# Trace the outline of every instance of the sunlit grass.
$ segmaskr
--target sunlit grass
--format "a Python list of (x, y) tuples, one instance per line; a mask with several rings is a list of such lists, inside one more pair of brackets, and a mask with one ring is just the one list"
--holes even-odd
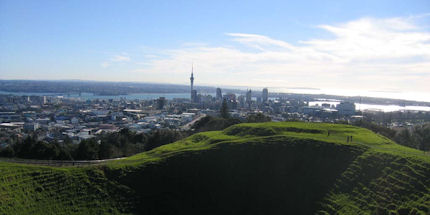
[[(339, 214), (369, 214), (379, 210), (396, 212), (405, 208), (422, 213), (430, 212), (430, 156), (421, 151), (399, 145), (390, 140), (367, 129), (346, 125), (336, 124), (292, 122), (270, 122), (266, 123), (250, 123), (235, 125), (223, 131), (214, 131), (198, 133), (187, 138), (122, 160), (112, 161), (100, 166), (80, 167), (48, 167), (0, 162), (0, 214), (44, 214), (48, 211), (58, 214), (98, 214), (102, 213), (115, 214), (129, 213), (135, 203), (126, 197), (133, 190), (111, 179), (125, 177), (137, 171), (145, 171), (145, 166), (165, 162), (178, 155), (202, 153), (237, 146), (251, 146), (281, 144), (287, 146), (307, 144), (307, 147), (315, 145), (315, 152), (322, 146), (331, 145), (330, 149), (339, 150), (334, 153), (349, 153), (344, 150), (356, 150), (354, 154), (360, 153), (337, 179), (331, 190), (321, 203), (321, 214), (331, 214), (335, 212)], [(312, 153), (308, 159), (325, 160), (316, 153)], [(352, 141), (347, 142), (347, 136), (352, 136)]]

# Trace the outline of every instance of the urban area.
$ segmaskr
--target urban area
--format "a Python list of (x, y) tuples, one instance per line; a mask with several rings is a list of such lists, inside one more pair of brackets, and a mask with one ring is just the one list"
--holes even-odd
[[(341, 101), (336, 105), (322, 102), (321, 105), (309, 105), (310, 100), (287, 97), (271, 97), (267, 88), (259, 92), (248, 90), (244, 94), (230, 93), (223, 93), (222, 88), (216, 88), (215, 96), (201, 94), (194, 88), (194, 73), (190, 75), (190, 97), (169, 99), (163, 97), (148, 100), (110, 99), (94, 99), (84, 101), (80, 99), (66, 98), (59, 96), (30, 96), (0, 95), (0, 149), (6, 157), (15, 151), (23, 150), (12, 146), (24, 141), (42, 142), (46, 144), (54, 143), (59, 146), (67, 144), (76, 146), (89, 139), (98, 140), (97, 144), (101, 144), (101, 139), (97, 137), (115, 134), (123, 130), (135, 136), (139, 134), (146, 135), (145, 141), (154, 142), (154, 134), (163, 130), (174, 131), (173, 138), (158, 144), (165, 144), (176, 140), (193, 132), (196, 128), (195, 124), (205, 118), (228, 118), (236, 120), (226, 123), (221, 127), (240, 122), (281, 121), (299, 121), (345, 123), (364, 125), (377, 131), (393, 137), (409, 135), (412, 139), (412, 130), (417, 126), (425, 126), (430, 119), (429, 112), (414, 111), (388, 113), (366, 111), (368, 112), (356, 111), (355, 103), (351, 101)], [(81, 158), (108, 158), (128, 155), (158, 146), (156, 144), (151, 147), (142, 147), (126, 152), (110, 153), (104, 156), (89, 156)], [(416, 148), (425, 147), (416, 143)], [(133, 139), (135, 143), (141, 141)], [(67, 158), (74, 157), (68, 154)], [(370, 122), (366, 125), (363, 121)], [(409, 133), (404, 135), (404, 130)], [(81, 151), (80, 156), (85, 153)]]

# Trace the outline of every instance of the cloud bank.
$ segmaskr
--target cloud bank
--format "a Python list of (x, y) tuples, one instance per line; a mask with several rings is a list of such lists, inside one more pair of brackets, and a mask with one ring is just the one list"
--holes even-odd
[(284, 88), (307, 87), (330, 89), (381, 91), (420, 92), (430, 92), (430, 30), (418, 24), (416, 17), (407, 17), (380, 19), (368, 17), (334, 25), (320, 25), (316, 27), (329, 34), (330, 38), (317, 38), (301, 41), (293, 44), (263, 35), (240, 33), (227, 33), (226, 37), (231, 39), (232, 44), (216, 46), (201, 44), (192, 44), (180, 48), (160, 51), (160, 56), (149, 58), (146, 62), (145, 67), (133, 70), (151, 78), (145, 81), (169, 82), (178, 83), (178, 79), (186, 81), (193, 61), (195, 66), (196, 83), (215, 85), (223, 85)]

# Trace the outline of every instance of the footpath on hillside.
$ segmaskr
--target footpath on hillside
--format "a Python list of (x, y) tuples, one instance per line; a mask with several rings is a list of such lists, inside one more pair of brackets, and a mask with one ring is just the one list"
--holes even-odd
[(110, 159), (96, 160), (78, 160), (74, 161), (68, 160), (41, 160), (29, 159), (9, 158), (1, 158), (0, 156), (0, 162), (18, 163), (23, 164), (46, 165), (44, 166), (74, 166), (79, 167), (84, 166), (95, 165), (99, 165), (107, 162), (110, 161), (120, 160), (126, 158), (126, 157)]

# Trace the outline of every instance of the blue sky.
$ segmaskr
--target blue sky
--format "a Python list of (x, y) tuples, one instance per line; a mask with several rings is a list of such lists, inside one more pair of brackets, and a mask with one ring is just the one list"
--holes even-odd
[(429, 67), (430, 63), (430, 0), (418, 1), (220, 1), (41, 1), (0, 0), (0, 79), (76, 79), (91, 80), (187, 83), (191, 62), (195, 64), (197, 83), (206, 85), (256, 87), (268, 86), (276, 89), (306, 87), (335, 90), (344, 89), (352, 92), (365, 89), (370, 92), (381, 91), (412, 93), (425, 93), (430, 91), (425, 81), (430, 81)]

